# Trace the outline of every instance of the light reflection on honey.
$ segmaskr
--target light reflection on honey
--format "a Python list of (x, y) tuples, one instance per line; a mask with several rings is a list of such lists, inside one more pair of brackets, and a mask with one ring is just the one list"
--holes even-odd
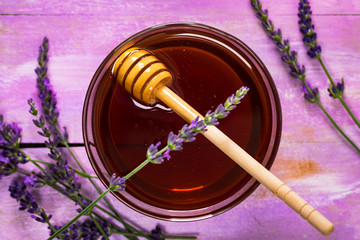
[(171, 189), (171, 191), (178, 192), (182, 192), (193, 191), (198, 190), (204, 188), (204, 186), (199, 186), (197, 187), (192, 188), (180, 189)]

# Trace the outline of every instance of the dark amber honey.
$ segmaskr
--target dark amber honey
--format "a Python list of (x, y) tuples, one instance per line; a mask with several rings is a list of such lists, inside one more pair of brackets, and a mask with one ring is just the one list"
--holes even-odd
[[(152, 52), (171, 72), (174, 80), (170, 88), (203, 115), (209, 110), (213, 110), (228, 97), (242, 86), (248, 86), (251, 90), (239, 106), (225, 119), (220, 120), (220, 129), (255, 158), (266, 166), (270, 166), (277, 148), (280, 130), (279, 115), (278, 103), (276, 92), (272, 93), (271, 79), (264, 83), (264, 73), (258, 73), (252, 59), (239, 50), (234, 50), (231, 42), (192, 29), (177, 28), (148, 35), (145, 39), (140, 39), (130, 45), (142, 48)], [(180, 217), (193, 217), (207, 214), (206, 210), (193, 216), (185, 213), (207, 208), (211, 211), (220, 212), (247, 196), (256, 186), (253, 179), (230, 159), (200, 134), (195, 142), (184, 144), (183, 151), (171, 153), (171, 159), (159, 165), (150, 163), (127, 181), (126, 195), (117, 195), (121, 200), (138, 210), (155, 217), (166, 218), (163, 212), (157, 213), (152, 209), (148, 209), (146, 205), (175, 212), (183, 212)], [(147, 106), (133, 99), (116, 81), (111, 72), (111, 65), (108, 67), (103, 73), (97, 86), (93, 101), (91, 130), (94, 142), (89, 144), (95, 144), (99, 157), (93, 165), (99, 175), (108, 175), (114, 172), (120, 176), (124, 176), (145, 160), (147, 149), (151, 143), (162, 142), (164, 147), (170, 131), (177, 132), (186, 122), (161, 102), (154, 106)], [(145, 204), (132, 205), (129, 195)], [(116, 51), (113, 56), (119, 55), (122, 51)], [(220, 205), (214, 210), (209, 206)]]

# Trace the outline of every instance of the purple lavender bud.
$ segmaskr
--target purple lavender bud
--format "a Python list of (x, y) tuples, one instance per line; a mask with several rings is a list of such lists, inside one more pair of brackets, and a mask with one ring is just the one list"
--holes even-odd
[[(182, 144), (184, 141), (184, 139), (180, 137), (180, 134), (176, 135), (172, 132), (170, 132), (168, 136), (167, 145), (169, 149), (173, 150), (178, 151), (182, 150)], [(189, 131), (185, 130), (184, 131), (184, 134), (188, 134), (186, 133)], [(186, 138), (185, 136), (184, 138)], [(184, 129), (184, 126), (183, 128)]]
[(13, 181), (9, 187), (10, 196), (15, 199), (19, 199), (24, 195), (24, 191), (26, 188), (26, 186), (21, 184), (21, 185), (19, 184), (17, 180), (13, 180)]
[(228, 97), (224, 105), (224, 107), (225, 107), (227, 111), (232, 110), (237, 106), (233, 105), (236, 103), (236, 99), (234, 94), (233, 94), (229, 97)]
[(149, 160), (153, 163), (159, 164), (163, 162), (163, 158), (161, 154), (157, 155), (156, 155), (158, 152), (158, 147), (160, 146), (161, 142), (158, 142), (156, 145), (152, 144), (149, 147), (146, 155)]
[(267, 10), (265, 8), (264, 12), (263, 10), (258, 11), (256, 15), (259, 19), (266, 19), (268, 14)]
[(269, 21), (263, 21), (262, 24), (263, 28), (267, 31), (269, 32), (267, 32), (270, 37), (272, 37), (273, 25), (271, 21), (272, 20), (267, 20)]
[(193, 120), (192, 120), (190, 125), (187, 127), (190, 129), (196, 128), (197, 125), (199, 120), (199, 116), (198, 116)]
[(61, 157), (61, 155), (57, 157), (57, 163), (50, 166), (48, 172), (49, 178), (61, 182), (65, 182), (69, 183), (71, 189), (67, 189), (65, 193), (68, 194), (73, 194), (81, 187), (77, 184), (74, 184), (73, 181), (75, 175), (74, 170), (69, 169), (68, 165), (67, 160)]
[(203, 120), (199, 120), (199, 116), (198, 116), (193, 120), (192, 119), (191, 123), (188, 128), (190, 129), (194, 129), (191, 131), (194, 131), (198, 133), (205, 132), (206, 130), (206, 126)]
[(8, 176), (16, 172), (17, 168), (17, 167), (19, 163), (24, 164), (28, 162), (25, 156), (20, 152), (16, 149), (4, 149), (0, 154), (0, 179), (4, 176)]
[(2, 163), (6, 164), (10, 163), (10, 159), (8, 157), (4, 156), (2, 155), (4, 154), (0, 154), (0, 163)]
[(310, 57), (313, 58), (319, 58), (321, 55), (321, 46), (313, 46), (315, 47), (311, 47), (308, 52), (307, 52)]
[(304, 98), (308, 101), (312, 103), (316, 102), (319, 98), (319, 93), (318, 88), (312, 88), (310, 92), (304, 93)]
[(344, 89), (344, 80), (341, 81), (343, 82), (338, 82), (336, 86), (332, 86), (330, 85), (328, 89), (329, 95), (329, 96), (334, 98), (338, 98), (343, 95)]
[(290, 65), (291, 64), (295, 63), (296, 61), (297, 63), (297, 52), (295, 51), (290, 51), (290, 54), (289, 52), (285, 52), (281, 57), (282, 61)]
[(15, 199), (19, 202), (20, 206), (19, 210), (26, 210), (30, 213), (38, 213), (39, 207), (38, 209), (38, 205), (30, 193), (26, 189), (26, 185), (23, 183), (19, 184), (17, 180), (13, 180), (13, 181), (9, 187), (10, 196)]
[(35, 103), (33, 99), (31, 97), (29, 100), (28, 98), (28, 103), (30, 107), (29, 113), (33, 115), (33, 116), (37, 116), (38, 111), (35, 107)]
[(35, 126), (41, 128), (40, 122), (36, 119), (33, 119), (33, 122)]
[(32, 218), (39, 222), (44, 223), (48, 220), (50, 220), (52, 217), (52, 215), (47, 216), (47, 220), (45, 214), (42, 212), (41, 211), (39, 215), (31, 215)]
[(155, 155), (158, 151), (158, 147), (160, 146), (161, 142), (158, 142), (156, 145), (152, 144), (150, 145), (147, 151), (147, 157), (149, 158)]
[(0, 146), (11, 149), (12, 148), (18, 148), (20, 143), (21, 137), (21, 133), (22, 129), (15, 123), (8, 124), (3, 121), (3, 117), (0, 113)]
[[(71, 174), (72, 177), (73, 175), (72, 182), (70, 178), (69, 180), (67, 181), (71, 183), (67, 184), (69, 185), (69, 187), (65, 189), (64, 193), (67, 195), (77, 195), (80, 191), (81, 187), (81, 183), (78, 181), (78, 177), (75, 175)], [(70, 172), (70, 171), (67, 166), (66, 168), (68, 169), (66, 171)]]
[(85, 198), (80, 198), (80, 203), (78, 202), (75, 203), (75, 205), (80, 205), (81, 207), (82, 208), (78, 208), (77, 211), (78, 212), (80, 213), (81, 212), (92, 203), (92, 201), (84, 199)]
[(182, 142), (191, 142), (195, 141), (196, 132), (192, 131), (192, 127), (191, 129), (187, 124), (185, 124), (180, 131), (179, 136), (180, 137), (179, 142), (178, 144), (181, 145), (179, 150), (183, 149), (182, 148)]
[(253, 1), (251, 1), (251, 5), (256, 9), (261, 9), (261, 5), (259, 1), (257, 0)]
[(167, 159), (168, 160), (172, 157), (170, 155), (171, 149), (167, 149), (163, 154), (163, 157)]
[(110, 185), (111, 191), (124, 191), (126, 186), (125, 181), (125, 179), (121, 177), (117, 177), (115, 173), (114, 172), (110, 180)]
[(26, 184), (31, 185), (31, 186), (35, 184), (35, 180), (36, 182), (37, 180), (34, 176), (33, 174), (29, 176), (25, 176), (24, 180), (24, 184)]
[(160, 225), (158, 223), (155, 228), (152, 230), (151, 231), (151, 240), (164, 240), (165, 238), (163, 236), (164, 232)]
[(215, 116), (215, 112), (208, 111), (205, 116), (204, 122), (205, 120), (206, 125), (215, 125), (213, 126), (219, 125), (218, 117), (217, 119)]
[(228, 116), (229, 112), (224, 106), (223, 104), (219, 104), (215, 111), (215, 117), (219, 119), (224, 118), (227, 116)]

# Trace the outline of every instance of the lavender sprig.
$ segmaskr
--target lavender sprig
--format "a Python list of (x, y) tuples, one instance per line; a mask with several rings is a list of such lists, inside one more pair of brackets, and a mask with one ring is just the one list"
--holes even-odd
[[(31, 213), (31, 218), (32, 218), (36, 221), (43, 223), (47, 223), (49, 227), (50, 228), (54, 230), (56, 230), (55, 229), (50, 222), (52, 215), (47, 215), (44, 209), (39, 207), (33, 196), (31, 194), (26, 188), (26, 182), (32, 181), (35, 179), (30, 178), (26, 175), (24, 181), (19, 183), (18, 180), (13, 180), (9, 187), (10, 196), (15, 199), (19, 202), (20, 206), (19, 210), (23, 211), (27, 209), (27, 212)], [(62, 235), (58, 237), (63, 240)]]
[(31, 194), (26, 188), (26, 184), (23, 182), (19, 183), (17, 180), (13, 180), (13, 181), (9, 187), (10, 196), (15, 199), (19, 202), (20, 206), (19, 210), (23, 210), (22, 211), (26, 210), (33, 215), (30, 216), (37, 221), (43, 223), (47, 222), (51, 219), (52, 215), (47, 216), (42, 208), (39, 208), (37, 203)]
[(290, 41), (287, 39), (283, 41), (282, 34), (280, 29), (275, 30), (275, 28), (272, 22), (268, 17), (268, 10), (263, 10), (260, 1), (256, 0), (250, 0), (253, 8), (256, 12), (256, 15), (261, 21), (263, 28), (268, 35), (275, 43), (277, 47), (281, 54), (281, 60), (287, 64), (290, 70), (289, 74), (294, 78), (300, 80), (303, 86), (304, 90), (304, 97), (308, 102), (314, 103), (318, 101), (320, 96), (319, 96), (317, 88), (311, 88), (308, 82), (305, 81), (306, 73), (305, 66), (298, 64), (298, 56), (297, 52), (290, 49)]
[(157, 164), (162, 163), (164, 158), (170, 159), (169, 151), (181, 151), (183, 142), (195, 141), (195, 135), (206, 131), (206, 126), (214, 123), (214, 118), (219, 119), (226, 117), (232, 109), (233, 110), (250, 89), (246, 87), (241, 87), (236, 93), (236, 94), (229, 97), (223, 105), (221, 103), (214, 113), (208, 112), (203, 121), (198, 117), (191, 121), (190, 125), (185, 124), (184, 126), (177, 135), (171, 132), (168, 137), (168, 141), (166, 146), (160, 150), (157, 149), (161, 143), (153, 144), (148, 148), (146, 155), (147, 159), (124, 177), (119, 177), (114, 174), (112, 175), (108, 189), (106, 190), (88, 206), (68, 223), (52, 235), (48, 240), (53, 239), (63, 232), (83, 215), (90, 211), (96, 203), (106, 196), (106, 194), (112, 191), (123, 191), (125, 188), (125, 181), (149, 163), (153, 163)]
[[(43, 174), (30, 174), (18, 169), (17, 166), (20, 163), (32, 162), (41, 169), (43, 169), (36, 163), (41, 163), (47, 165), (54, 165), (50, 163), (33, 159), (20, 149), (21, 135), (21, 130), (16, 123), (9, 124), (4, 121), (2, 116), (0, 113), (0, 133), (2, 141), (0, 145), (2, 151), (0, 155), (0, 177), (9, 175), (16, 172), (25, 175), (24, 180), (22, 185), (18, 184), (17, 189), (13, 183), (11, 191), (19, 193), (17, 196), (20, 200), (21, 196), (25, 199), (21, 201), (21, 206), (25, 207), (24, 210), (30, 208), (32, 212), (36, 208), (34, 207), (36, 203), (29, 192), (20, 194), (19, 189), (23, 189), (26, 185), (34, 187), (39, 187), (47, 185), (63, 194), (70, 199), (76, 202), (78, 202), (76, 194), (71, 196), (66, 192), (70, 190), (66, 184), (62, 183), (66, 188), (62, 189), (57, 186), (56, 182), (46, 181)], [(109, 215), (126, 226), (131, 229), (124, 233), (125, 237), (131, 231), (133, 235), (132, 240), (136, 236), (146, 236), (145, 234), (128, 224), (118, 217), (112, 214), (105, 209), (97, 205), (96, 206), (98, 209)], [(32, 214), (32, 218), (38, 221), (45, 222), (52, 228), (52, 227), (49, 221), (52, 216), (47, 216), (43, 209), (38, 208), (36, 214)], [(29, 111), (33, 114), (38, 114), (34, 104)], [(77, 184), (76, 175), (72, 184)], [(84, 176), (80, 171), (79, 176), (92, 177), (88, 175)], [(93, 213), (99, 218), (103, 218), (101, 215)], [(82, 199), (88, 203), (89, 199)], [(117, 230), (120, 230), (114, 225), (112, 226)], [(60, 236), (61, 239), (64, 239)]]
[(360, 123), (351, 110), (348, 105), (344, 100), (343, 95), (345, 87), (344, 83), (344, 79), (342, 78), (341, 82), (335, 83), (323, 62), (321, 57), (321, 47), (317, 43), (317, 36), (314, 30), (314, 25), (312, 21), (311, 15), (312, 13), (309, 1), (307, 0), (300, 0), (298, 9), (299, 11), (298, 15), (299, 19), (299, 23), (300, 31), (303, 35), (303, 41), (305, 45), (309, 48), (308, 53), (309, 56), (314, 59), (318, 59), (318, 60), (322, 67), (328, 78), (330, 83), (328, 88), (329, 96), (335, 99), (339, 99), (343, 106), (356, 124), (360, 129)]
[(98, 202), (105, 197), (108, 193), (112, 191), (115, 191), (121, 186), (117, 185), (110, 185), (107, 190), (106, 190), (101, 194), (92, 202), (75, 217), (69, 222), (65, 225), (59, 229), (52, 235), (47, 239), (49, 240), (53, 239), (58, 236), (75, 222), (82, 216), (92, 209), (96, 204)]
[[(78, 209), (78, 212), (81, 212), (90, 202), (78, 197), (81, 186), (80, 182), (76, 179), (78, 179), (75, 175), (75, 171), (69, 167), (66, 159), (64, 159), (61, 153), (57, 148), (57, 143), (59, 139), (64, 142), (62, 135), (57, 130), (56, 133), (55, 138), (51, 139), (54, 131), (49, 131), (45, 126), (45, 121), (43, 115), (38, 116), (38, 111), (32, 98), (27, 101), (30, 107), (29, 111), (36, 119), (33, 120), (33, 124), (42, 130), (37, 132), (42, 136), (47, 138), (47, 141), (45, 141), (45, 145), (50, 149), (49, 157), (56, 161), (56, 164), (49, 164), (49, 170), (44, 170), (39, 174), (36, 175), (45, 182), (52, 184), (52, 185), (58, 182), (65, 186), (64, 192), (66, 195), (73, 196), (77, 198), (76, 204), (80, 205), (82, 208)], [(103, 236), (105, 240), (108, 240), (108, 237), (99, 224), (95, 218), (91, 215), (92, 213), (90, 211), (89, 216), (93, 220), (95, 225)], [(50, 124), (56, 130), (58, 129), (57, 122), (47, 120)], [(44, 101), (42, 105), (45, 113), (48, 113), (47, 109), (44, 109)], [(80, 176), (88, 175), (84, 172), (80, 172)], [(39, 59), (40, 57), (42, 48), (40, 48), (40, 53)], [(53, 227), (52, 231), (56, 231)], [(66, 130), (65, 133), (67, 135)]]
[(305, 82), (305, 68), (302, 64), (301, 68), (297, 62), (298, 58), (296, 51), (290, 51), (290, 45), (289, 40), (282, 40), (282, 34), (280, 29), (275, 30), (275, 28), (272, 22), (268, 17), (268, 11), (262, 9), (262, 6), (259, 0), (249, 0), (252, 6), (256, 13), (256, 15), (260, 20), (264, 30), (267, 34), (275, 43), (277, 47), (281, 54), (281, 59), (289, 66), (290, 70), (290, 75), (295, 78), (301, 81), (304, 91), (304, 97), (307, 101), (311, 103), (315, 103), (323, 112), (329, 120), (333, 125), (346, 140), (355, 148), (358, 153), (360, 153), (360, 148), (347, 136), (333, 119), (323, 106), (320, 101), (320, 97), (319, 92), (317, 88), (312, 88), (306, 80)]
[(205, 132), (208, 125), (218, 125), (218, 119), (224, 118), (228, 116), (229, 112), (235, 108), (245, 96), (250, 89), (246, 87), (242, 87), (236, 91), (236, 94), (231, 95), (224, 103), (219, 105), (214, 112), (208, 111), (202, 121), (199, 116), (192, 120), (190, 125), (185, 124), (180, 131), (176, 135), (172, 132), (169, 133), (167, 141), (167, 145), (160, 151), (157, 150), (157, 148), (161, 143), (159, 142), (155, 145), (151, 144), (147, 152), (147, 156), (150, 162), (155, 163), (162, 163), (164, 158), (168, 160), (171, 158), (170, 153), (172, 151), (179, 151), (183, 149), (183, 142), (191, 142), (195, 140), (195, 136), (199, 133)]
[[(27, 181), (27, 185), (31, 185), (32, 186), (34, 182), (35, 184), (35, 188), (37, 183), (41, 182), (42, 185), (47, 185), (66, 197), (74, 201), (76, 206), (77, 205), (81, 205), (81, 207), (80, 211), (76, 210), (79, 212), (80, 212), (90, 204), (92, 202), (90, 200), (80, 194), (78, 195), (83, 203), (79, 204), (79, 202), (76, 196), (71, 196), (65, 193), (67, 191), (65, 191), (57, 186), (56, 184), (52, 184), (43, 180), (40, 179), (42, 178), (37, 178), (37, 176), (31, 176), (31, 174), (21, 171), (17, 170), (17, 172), (22, 174), (25, 176), (24, 181), (24, 185)], [(128, 236), (132, 236), (132, 237), (128, 239), (137, 239), (133, 237), (139, 236), (146, 237), (147, 235), (143, 233), (139, 230), (130, 225), (123, 220), (114, 215), (102, 207), (96, 204), (95, 207), (100, 210), (104, 212), (103, 213), (107, 214), (114, 219), (122, 223), (128, 227), (131, 228), (131, 231), (127, 230), (128, 231), (118, 231), (120, 230), (116, 225), (112, 224), (111, 227), (119, 234), (121, 234), (127, 237)], [(105, 222), (105, 218), (95, 212), (91, 211), (95, 216)], [(49, 227), (51, 227), (51, 223), (48, 223)], [(52, 232), (56, 231), (54, 228)], [(60, 238), (62, 239), (61, 234)]]
[[(30, 108), (29, 112), (36, 118), (33, 121), (34, 125), (38, 127), (42, 131), (38, 131), (39, 135), (40, 135), (46, 138), (45, 144), (50, 151), (48, 155), (50, 158), (56, 161), (56, 164), (50, 164), (49, 169), (37, 175), (45, 181), (53, 184), (57, 182), (67, 183), (66, 193), (70, 195), (75, 195), (79, 192), (81, 188), (81, 184), (77, 181), (76, 181), (74, 169), (69, 167), (67, 159), (65, 159), (59, 150), (58, 150), (51, 131), (48, 130), (45, 126), (45, 121), (43, 115), (38, 116), (38, 111), (35, 105), (34, 100), (30, 98), (28, 101)], [(54, 137), (58, 139), (58, 136)]]
[[(56, 106), (57, 102), (56, 97), (49, 79), (47, 75), (48, 68), (47, 66), (48, 62), (49, 40), (45, 37), (39, 49), (38, 66), (35, 70), (37, 77), (37, 87), (39, 91), (38, 96), (41, 101), (42, 111), (43, 112), (45, 121), (49, 124), (49, 130), (42, 133), (46, 136), (50, 131), (53, 137), (53, 141), (48, 143), (49, 148), (52, 146), (56, 147), (60, 143), (65, 146), (84, 175), (87, 175), (86, 171), (80, 163), (75, 155), (70, 148), (68, 142), (68, 135), (66, 127), (64, 127), (64, 133), (61, 132), (58, 124), (59, 112)], [(111, 211), (120, 219), (120, 214), (116, 210), (109, 201), (105, 198), (104, 200)], [(101, 190), (94, 182), (91, 178), (87, 178), (97, 192), (101, 195)], [(56, 157), (56, 152), (50, 156)], [(33, 112), (30, 110), (31, 114)]]
[[(91, 219), (86, 219), (86, 220), (80, 223), (76, 223), (71, 226), (63, 233), (64, 239), (68, 240), (87, 239), (97, 239), (102, 236), (101, 235), (100, 231)], [(100, 229), (102, 229), (104, 233), (108, 236), (110, 235), (110, 228), (111, 224), (107, 221), (99, 220), (96, 221), (98, 221), (100, 226)], [(62, 226), (54, 225), (54, 229), (50, 229), (50, 236), (54, 234), (57, 230), (61, 229)]]

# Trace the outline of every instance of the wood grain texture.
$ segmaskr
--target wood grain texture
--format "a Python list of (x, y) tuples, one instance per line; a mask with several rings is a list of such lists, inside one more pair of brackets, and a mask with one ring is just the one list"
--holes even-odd
[[(144, 1), (77, 1), (73, 0), (59, 1), (36, 1), (15, 0), (0, 2), (0, 111), (7, 121), (17, 121), (23, 129), (23, 142), (38, 142), (42, 140), (33, 126), (26, 102), (29, 97), (36, 98), (35, 73), (38, 46), (45, 35), (50, 38), (50, 52), (49, 75), (57, 94), (61, 125), (68, 127), (71, 142), (82, 142), (81, 118), (83, 101), (90, 81), (97, 68), (110, 51), (122, 41), (139, 31), (157, 24), (179, 21), (191, 21), (207, 24), (232, 34), (246, 43), (262, 60), (271, 74), (279, 92), (283, 113), (283, 127), (282, 138), (278, 154), (271, 171), (327, 217), (335, 224), (335, 232), (327, 238), (322, 236), (262, 186), (241, 204), (224, 214), (207, 220), (191, 223), (172, 223), (155, 220), (134, 212), (112, 198), (115, 205), (126, 217), (150, 231), (159, 222), (170, 233), (198, 233), (199, 239), (207, 240), (218, 239), (229, 240), (256, 239), (260, 240), (315, 239), (360, 239), (360, 180), (360, 156), (334, 129), (317, 107), (304, 101), (299, 83), (289, 77), (287, 67), (281, 61), (274, 45), (264, 33), (248, 1), (179, 1), (162, 1), (158, 0)], [(360, 1), (331, 1), (312, 1), (313, 19), (323, 52), (323, 59), (336, 81), (345, 78), (345, 98), (356, 115), (360, 118), (360, 75), (359, 71), (360, 51)], [(322, 102), (346, 133), (360, 145), (360, 132), (338, 102), (328, 97), (326, 77), (318, 63), (308, 58), (297, 25), (297, 1), (287, 1), (263, 0), (263, 7), (269, 9), (270, 16), (276, 27), (281, 27), (284, 37), (290, 40), (292, 48), (299, 52), (299, 62), (306, 65), (308, 82), (319, 88)], [(12, 177), (1, 178), (0, 239), (44, 239), (49, 235), (46, 227), (30, 218), (28, 213), (18, 211), (18, 204), (8, 196), (7, 189)], [(75, 206), (50, 189), (45, 189), (46, 194), (35, 194), (41, 205), (54, 215), (55, 224), (62, 224), (74, 215)], [(92, 172), (84, 148), (75, 148), (76, 155), (86, 164), (88, 170)], [(28, 149), (33, 158), (46, 159), (47, 149)]]

